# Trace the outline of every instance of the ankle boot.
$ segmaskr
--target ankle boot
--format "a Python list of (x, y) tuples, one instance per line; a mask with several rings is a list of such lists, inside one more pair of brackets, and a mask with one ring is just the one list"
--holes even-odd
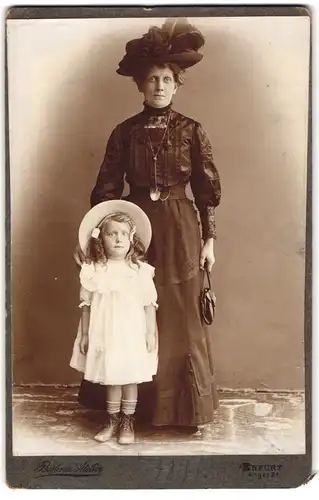
[(123, 414), (121, 419), (120, 426), (120, 433), (118, 441), (119, 444), (125, 445), (132, 444), (135, 442), (134, 426), (134, 416), (132, 415), (127, 415)]
[(115, 414), (109, 414), (109, 418), (108, 425), (97, 434), (94, 438), (96, 440), (100, 442), (105, 442), (109, 440), (114, 436), (116, 435), (118, 428), (120, 420), (119, 418), (119, 414)]

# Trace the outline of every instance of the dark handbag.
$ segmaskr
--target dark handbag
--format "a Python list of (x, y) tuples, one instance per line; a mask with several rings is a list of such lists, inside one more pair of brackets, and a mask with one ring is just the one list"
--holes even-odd
[[(203, 321), (208, 325), (212, 324), (215, 316), (216, 306), (216, 295), (212, 292), (211, 287), (210, 273), (208, 271), (206, 267), (204, 272), (203, 270), (203, 283), (200, 295), (200, 309), (202, 321)], [(205, 275), (208, 282), (208, 286), (205, 286)]]

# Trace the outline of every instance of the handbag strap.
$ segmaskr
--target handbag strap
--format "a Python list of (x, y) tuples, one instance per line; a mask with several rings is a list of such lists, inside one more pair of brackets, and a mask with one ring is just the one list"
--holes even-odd
[(207, 266), (205, 263), (205, 269), (203, 271), (203, 285), (204, 287), (205, 276), (205, 274), (208, 282), (209, 289), (211, 290), (211, 281), (210, 274), (207, 268)]

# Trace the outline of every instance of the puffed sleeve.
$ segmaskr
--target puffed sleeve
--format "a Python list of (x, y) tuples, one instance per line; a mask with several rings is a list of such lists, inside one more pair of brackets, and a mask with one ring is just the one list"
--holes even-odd
[(144, 262), (140, 262), (141, 289), (142, 295), (142, 301), (144, 306), (153, 305), (157, 308), (158, 307), (157, 300), (157, 293), (156, 288), (154, 282), (155, 268), (152, 266)]
[(201, 124), (197, 123), (194, 129), (194, 134), (192, 146), (192, 170), (190, 182), (195, 202), (200, 214), (202, 225), (202, 235), (203, 239), (210, 237), (216, 238), (215, 211), (215, 207), (219, 206), (221, 195), (221, 188), (219, 174), (214, 163), (211, 145), (208, 137)]
[(83, 263), (81, 268), (80, 275), (80, 302), (79, 307), (83, 307), (84, 305), (91, 306), (92, 296), (93, 292), (95, 291), (97, 286), (96, 281), (96, 274), (93, 263), (89, 264)]
[(90, 201), (92, 207), (101, 202), (113, 199), (120, 199), (123, 192), (124, 186), (124, 170), (123, 149), (121, 134), (121, 127), (119, 124), (112, 132), (107, 144), (105, 154), (96, 182), (95, 186), (91, 194)]
[(91, 292), (87, 290), (82, 286), (80, 288), (80, 302), (79, 307), (81, 308), (84, 306), (89, 306), (91, 305), (92, 297), (92, 292)]

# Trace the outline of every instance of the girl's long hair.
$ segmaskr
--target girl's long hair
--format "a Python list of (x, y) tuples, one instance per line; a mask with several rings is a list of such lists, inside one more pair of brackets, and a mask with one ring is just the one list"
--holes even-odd
[(100, 233), (98, 238), (91, 237), (88, 242), (86, 254), (86, 258), (89, 262), (100, 263), (107, 263), (108, 259), (103, 243), (102, 237), (102, 233), (106, 225), (109, 221), (113, 221), (121, 223), (127, 223), (129, 226), (133, 235), (131, 242), (130, 248), (126, 256), (126, 260), (135, 264), (138, 264), (138, 260), (143, 260), (146, 252), (142, 242), (135, 232), (135, 224), (128, 214), (122, 212), (118, 212), (106, 217), (99, 224)]

